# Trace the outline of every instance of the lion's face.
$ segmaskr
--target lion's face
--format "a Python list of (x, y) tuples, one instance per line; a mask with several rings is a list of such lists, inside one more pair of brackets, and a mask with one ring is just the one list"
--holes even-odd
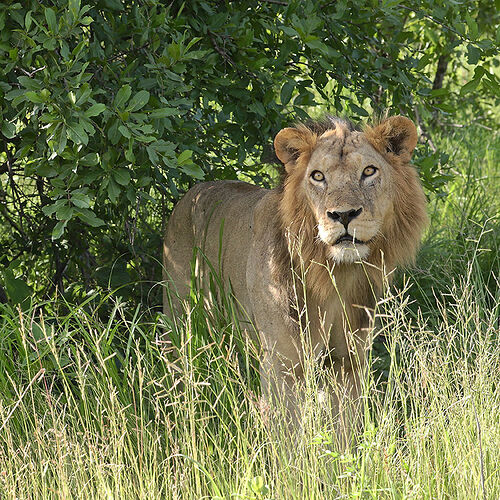
[(301, 232), (314, 241), (310, 245), (323, 246), (324, 255), (338, 263), (350, 263), (362, 260), (380, 259), (382, 254), (396, 264), (409, 260), (414, 256), (423, 228), (426, 224), (425, 199), (416, 171), (409, 163), (417, 138), (416, 128), (409, 119), (399, 116), (388, 119), (373, 128), (368, 128), (363, 132), (353, 130), (346, 122), (339, 120), (332, 122), (330, 128), (317, 132), (303, 126), (283, 129), (275, 138), (276, 154), (285, 165), (287, 171), (281, 208), (284, 225), (296, 233)]
[(351, 133), (347, 138), (339, 137), (335, 131), (330, 131), (318, 138), (317, 144), (311, 155), (302, 180), (302, 187), (316, 221), (319, 239), (328, 246), (327, 255), (337, 262), (350, 262), (366, 259), (370, 253), (371, 246), (383, 232), (384, 221), (392, 214), (392, 203), (393, 180), (390, 166), (384, 159), (368, 142), (360, 132)]

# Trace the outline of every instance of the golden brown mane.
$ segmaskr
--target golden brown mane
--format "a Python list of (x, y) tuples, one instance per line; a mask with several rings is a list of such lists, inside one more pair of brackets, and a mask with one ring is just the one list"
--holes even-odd
[(325, 120), (295, 126), (303, 147), (292, 148), (289, 152), (294, 161), (294, 169), (288, 169), (280, 191), (279, 210), (276, 221), (279, 226), (278, 238), (283, 242), (276, 247), (276, 273), (284, 277), (290, 274), (290, 254), (287, 247), (292, 246), (295, 254), (292, 259), (295, 268), (303, 266), (302, 272), (306, 271), (306, 288), (313, 296), (321, 301), (326, 300), (333, 290), (332, 273), (338, 286), (342, 286), (342, 293), (348, 295), (345, 299), (360, 304), (366, 303), (367, 297), (380, 292), (383, 285), (384, 274), (392, 272), (395, 267), (413, 262), (418, 248), (422, 232), (427, 223), (426, 200), (420, 188), (417, 171), (409, 165), (411, 153), (406, 151), (404, 141), (416, 142), (416, 137), (406, 137), (405, 123), (397, 123), (398, 116), (393, 118), (392, 128), (385, 122), (373, 127), (365, 127), (363, 134), (374, 148), (393, 166), (395, 183), (393, 204), (394, 210), (381, 235), (377, 239), (365, 266), (349, 264), (332, 264), (327, 258), (327, 246), (317, 238), (317, 223), (302, 190), (302, 180), (311, 155), (316, 146), (318, 137), (328, 131), (342, 128), (343, 134), (351, 134), (355, 129), (349, 122), (328, 116)]

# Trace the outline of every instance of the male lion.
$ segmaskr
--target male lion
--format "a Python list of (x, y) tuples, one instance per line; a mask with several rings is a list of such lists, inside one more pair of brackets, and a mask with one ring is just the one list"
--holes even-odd
[[(346, 121), (330, 117), (323, 121), (280, 130), (274, 141), (275, 152), (287, 170), (282, 185), (271, 190), (236, 181), (207, 182), (196, 185), (177, 204), (167, 226), (164, 243), (164, 266), (166, 279), (173, 284), (181, 296), (188, 294), (190, 283), (193, 248), (198, 247), (215, 268), (220, 267), (224, 281), (230, 284), (243, 315), (249, 317), (258, 333), (262, 350), (261, 377), (263, 392), (268, 396), (281, 394), (294, 416), (298, 407), (298, 382), (303, 378), (304, 332), (315, 353), (327, 353), (333, 369), (333, 378), (354, 401), (358, 396), (370, 322), (368, 312), (373, 308), (384, 281), (384, 269), (388, 272), (414, 258), (426, 221), (426, 202), (416, 170), (408, 163), (417, 142), (417, 131), (411, 120), (401, 116), (395, 116), (358, 132)], [(304, 286), (293, 287), (294, 276), (304, 275)], [(202, 262), (197, 262), (202, 283), (207, 271)], [(169, 312), (165, 293), (164, 312)]]

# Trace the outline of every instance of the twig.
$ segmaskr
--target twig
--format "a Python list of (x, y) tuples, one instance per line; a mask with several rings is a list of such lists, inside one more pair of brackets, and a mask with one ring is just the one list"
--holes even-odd
[[(470, 39), (466, 37), (453, 28), (447, 25), (435, 18), (427, 14), (423, 14), (423, 17), (439, 25), (445, 29), (449, 30), (449, 31), (454, 33), (459, 36), (462, 40), (469, 41), (470, 41)], [(413, 8), (407, 6), (401, 5), (399, 5), (400, 8), (416, 13), (417, 13), (417, 10)]]
[(430, 136), (427, 130), (421, 122), (417, 107), (414, 108), (414, 109), (416, 121), (421, 131), (421, 135), (426, 139), (429, 146), (433, 152), (434, 154), (437, 150), (437, 149)]
[(24, 240), (27, 240), (26, 234), (24, 232), (16, 223), (10, 216), (6, 207), (2, 204), (0, 204), (0, 210), (5, 219), (11, 226), (14, 229), (22, 236)]
[(19, 69), (26, 75), (31, 78), (38, 72), (43, 70), (46, 69), (46, 66), (42, 66), (44, 67), (37, 68), (31, 72), (29, 72), (24, 69), (20, 67), (17, 69)]
[(478, 122), (473, 120), (466, 125), (461, 124), (449, 123), (445, 123), (442, 125), (457, 128), (463, 128), (467, 127), (472, 123), (477, 126), (485, 129), (489, 131), (494, 131), (494, 129)]
[(289, 3), (278, 0), (261, 0), (262, 3), (268, 3), (280, 5), (284, 6), (288, 6), (288, 4)]
[(248, 70), (243, 70), (235, 64), (234, 60), (233, 60), (225, 49), (225, 48), (219, 46), (216, 39), (216, 35), (225, 38), (231, 39), (231, 37), (217, 34), (209, 30), (206, 30), (209, 36), (215, 49), (229, 65), (235, 68), (236, 72), (240, 75), (245, 75), (254, 79), (258, 79), (258, 77), (255, 73)]
[(226, 51), (218, 45), (214, 35), (214, 33), (209, 30), (207, 31), (209, 35), (215, 50), (222, 56), (222, 58), (232, 66), (234, 66), (234, 62)]
[(24, 213), (23, 206), (14, 177), (13, 160), (11, 152), (6, 141), (4, 139), (4, 151), (6, 154), (7, 161), (6, 162), (7, 170), (9, 177), (9, 182), (12, 192), (13, 199), (17, 198), (19, 213), (19, 226), (24, 232), (23, 225)]

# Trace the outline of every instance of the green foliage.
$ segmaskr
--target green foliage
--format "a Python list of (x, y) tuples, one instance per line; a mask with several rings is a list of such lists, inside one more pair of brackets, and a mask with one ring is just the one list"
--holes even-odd
[[(5, 267), (22, 255), (24, 264), (15, 272), (28, 276), (36, 291), (50, 293), (55, 289), (80, 294), (98, 284), (135, 285), (122, 291), (147, 297), (150, 289), (142, 281), (158, 279), (161, 227), (173, 203), (195, 180), (246, 177), (265, 185), (269, 183), (267, 145), (281, 126), (316, 112), (314, 107), (359, 119), (386, 109), (432, 118), (476, 113), (479, 105), (487, 121), (493, 96), (498, 94), (498, 80), (493, 67), (499, 40), (492, 23), (495, 13), (486, 1), (461, 4), (429, 0), (420, 3), (364, 0), (331, 2), (317, 0), (281, 2), (162, 2), (53, 0), (49, 2), (6, 2), (0, 6), (0, 162), (0, 212), (3, 217), (0, 239), (0, 262)], [(436, 157), (423, 154), (419, 160), (425, 184), (430, 190), (441, 190), (447, 180)], [(433, 89), (433, 76), (440, 58), (447, 57), (452, 67), (445, 85)], [(9, 295), (8, 275), (2, 276)]]

